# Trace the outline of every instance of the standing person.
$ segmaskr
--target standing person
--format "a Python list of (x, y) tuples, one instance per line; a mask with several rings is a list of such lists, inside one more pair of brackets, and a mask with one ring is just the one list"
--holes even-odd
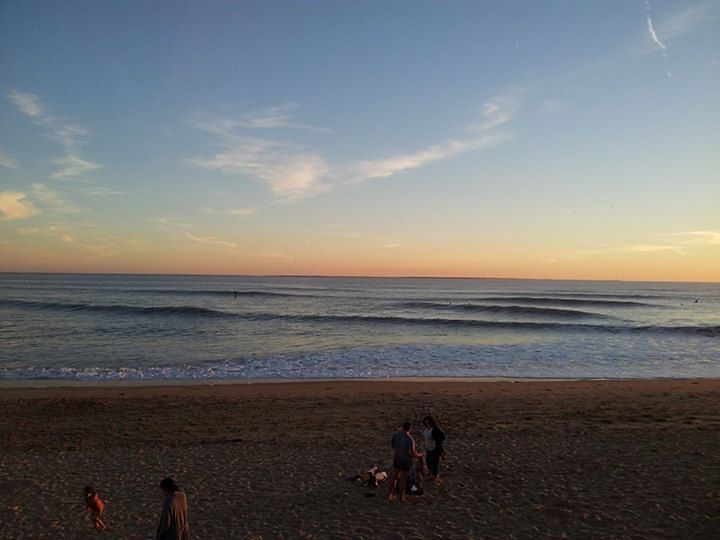
[(188, 511), (186, 495), (180, 491), (175, 481), (171, 478), (165, 478), (160, 483), (160, 487), (165, 497), (163, 501), (163, 506), (159, 524), (157, 529), (156, 540), (189, 540), (190, 536), (187, 515)]
[(86, 486), (84, 489), (84, 499), (86, 512), (89, 512), (90, 519), (96, 529), (101, 531), (106, 529), (106, 525), (102, 519), (102, 515), (104, 508), (104, 504), (97, 493), (94, 487), (90, 486)]
[(394, 451), (393, 462), (393, 471), (389, 482), (388, 495), (388, 500), (393, 500), (395, 488), (399, 485), (400, 495), (400, 501), (406, 501), (406, 491), (407, 477), (411, 467), (413, 458), (422, 458), (423, 454), (416, 451), (415, 443), (413, 439), (410, 435), (411, 423), (406, 421), (402, 426), (402, 430), (395, 433), (392, 438), (391, 444)]
[(443, 443), (445, 439), (445, 435), (441, 429), (437, 426), (436, 422), (432, 416), (428, 415), (423, 420), (424, 429), (423, 434), (427, 456), (426, 461), (431, 477), (435, 479), (435, 484), (440, 484), (439, 471), (439, 461), (444, 455)]

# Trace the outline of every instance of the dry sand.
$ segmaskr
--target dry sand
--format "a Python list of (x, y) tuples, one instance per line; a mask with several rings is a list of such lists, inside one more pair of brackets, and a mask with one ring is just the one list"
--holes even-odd
[[(171, 474), (188, 494), (193, 539), (261, 538), (559, 538), (718, 538), (720, 530), (720, 380), (695, 381), (415, 382), (390, 381), (172, 386), (151, 387), (121, 386), (30, 389), (0, 388), (0, 538), (152, 538), (161, 503), (158, 481)], [(416, 423), (427, 412), (434, 413), (447, 434), (447, 459), (440, 463), (445, 484), (405, 503), (385, 501), (384, 490), (367, 489), (344, 479), (376, 462), (386, 469), (390, 460), (389, 441), (393, 430), (406, 418)], [(82, 513), (82, 487), (93, 483), (106, 503), (107, 532), (93, 532)]]

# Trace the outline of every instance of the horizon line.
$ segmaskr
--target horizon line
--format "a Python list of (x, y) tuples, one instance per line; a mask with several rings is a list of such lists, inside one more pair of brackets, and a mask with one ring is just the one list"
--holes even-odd
[(313, 278), (318, 279), (322, 278), (345, 279), (429, 279), (482, 280), (547, 281), (570, 281), (603, 282), (652, 283), (679, 283), (708, 284), (713, 285), (720, 284), (720, 281), (696, 281), (662, 280), (609, 279), (568, 278), (503, 277), (443, 276), (403, 275), (393, 276), (371, 275), (343, 275), (321, 274), (220, 274), (198, 273), (156, 273), (134, 272), (62, 272), (40, 271), (0, 271), (0, 275), (9, 274), (63, 275), (114, 276), (160, 276), (177, 277), (181, 276), (194, 277), (231, 277), (240, 278), (244, 277), (261, 278)]

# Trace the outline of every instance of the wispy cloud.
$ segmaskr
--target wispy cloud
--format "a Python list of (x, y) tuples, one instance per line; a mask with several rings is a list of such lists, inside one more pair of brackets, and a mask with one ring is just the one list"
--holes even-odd
[(678, 245), (687, 246), (711, 246), (720, 245), (720, 230), (695, 230), (691, 231), (684, 231), (664, 234), (663, 237), (674, 240)]
[(149, 219), (148, 221), (159, 225), (161, 229), (168, 231), (172, 231), (185, 230), (189, 229), (191, 225), (180, 220), (175, 218), (158, 217)]
[(0, 151), (0, 167), (3, 167), (15, 169), (18, 168), (18, 164), (16, 160), (8, 156), (4, 153)]
[(681, 246), (665, 244), (638, 244), (625, 247), (623, 250), (631, 252), (647, 253), (666, 252), (677, 252), (679, 253), (684, 251)]
[(56, 179), (63, 179), (81, 176), (91, 171), (102, 168), (102, 165), (78, 157), (74, 155), (68, 155), (64, 157), (56, 160), (53, 162), (61, 168), (51, 175), (51, 178)]
[(79, 125), (65, 122), (63, 122), (58, 125), (54, 126), (54, 131), (49, 135), (55, 140), (61, 144), (68, 150), (76, 151), (78, 147), (89, 132), (87, 128)]
[(238, 244), (231, 242), (222, 240), (212, 236), (196, 236), (186, 232), (185, 237), (195, 242), (199, 243), (215, 245), (231, 248), (236, 248)]
[(627, 246), (622, 249), (625, 251), (645, 253), (666, 252), (673, 252), (679, 254), (685, 254), (688, 250), (710, 246), (720, 246), (720, 231), (706, 230), (694, 230), (659, 234), (651, 236), (651, 242), (647, 243)]
[(431, 163), (447, 159), (458, 154), (474, 150), (480, 150), (490, 148), (510, 138), (508, 134), (494, 134), (466, 140), (449, 140), (429, 147), (413, 153), (395, 155), (384, 159), (360, 161), (352, 165), (350, 169), (355, 171), (355, 180), (365, 180), (389, 177), (406, 171), (422, 167)]
[[(328, 224), (325, 229), (314, 238), (314, 240), (320, 240), (320, 243), (327, 245), (330, 244), (337, 245), (350, 246), (355, 249), (370, 250), (378, 251), (378, 249), (389, 250), (405, 247), (409, 244), (400, 242), (397, 237), (387, 236), (379, 236), (349, 229), (344, 224)], [(305, 244), (310, 244), (315, 243), (307, 240)]]
[[(321, 154), (281, 141), (249, 137), (236, 132), (242, 123), (226, 120), (195, 119), (195, 126), (218, 136), (224, 150), (209, 157), (189, 159), (192, 165), (229, 174), (240, 175), (267, 185), (276, 197), (282, 200), (293, 200), (329, 191), (338, 185), (389, 177), (467, 152), (483, 150), (497, 145), (511, 138), (511, 133), (502, 129), (512, 120), (517, 104), (517, 94), (507, 94), (486, 102), (480, 110), (480, 115), (467, 125), (463, 136), (443, 141), (415, 151), (400, 153), (375, 160), (361, 160), (345, 164), (331, 164)], [(283, 115), (277, 112), (273, 115), (266, 115), (260, 125), (279, 125), (285, 122)]]
[(192, 121), (195, 127), (227, 137), (237, 136), (238, 131), (245, 129), (256, 130), (289, 129), (298, 129), (321, 132), (330, 132), (328, 128), (312, 125), (295, 120), (292, 113), (298, 109), (298, 105), (294, 103), (286, 103), (258, 109), (247, 113), (238, 118), (213, 118), (206, 115), (195, 115)]
[(21, 192), (3, 191), (0, 194), (0, 214), (2, 214), (1, 220), (6, 221), (23, 219), (31, 217), (39, 213), (38, 209), (31, 201), (26, 200), (27, 195)]
[(226, 209), (206, 208), (202, 211), (209, 214), (220, 215), (224, 215), (236, 217), (245, 217), (249, 216), (254, 215), (261, 209), (257, 207), (247, 207), (243, 208), (232, 208)]
[(229, 175), (240, 175), (267, 185), (278, 199), (290, 200), (321, 192), (327, 189), (320, 180), (328, 172), (329, 166), (321, 156), (284, 141), (249, 136), (248, 132), (261, 128), (266, 129), (288, 127), (315, 128), (293, 121), (289, 112), (297, 107), (293, 104), (286, 104), (251, 112), (240, 119), (226, 118), (213, 118), (197, 115), (192, 120), (193, 127), (214, 134), (223, 150), (209, 157), (189, 159), (189, 164), (206, 169), (219, 171)]
[(15, 91), (11, 91), (8, 95), (9, 99), (15, 104), (22, 113), (32, 118), (45, 119), (46, 117), (43, 106), (41, 104), (38, 97), (32, 94)]
[(294, 127), (290, 112), (298, 106), (292, 104), (286, 104), (282, 105), (269, 107), (244, 115), (244, 127), (268, 129), (273, 128)]
[(237, 243), (213, 236), (209, 235), (198, 235), (188, 232), (184, 232), (180, 238), (184, 238), (193, 242), (210, 246), (216, 246), (226, 253), (247, 257), (266, 259), (277, 259), (287, 261), (294, 261), (294, 257), (284, 252), (270, 248), (262, 249), (258, 251), (247, 251)]
[(112, 197), (117, 196), (124, 195), (124, 192), (120, 191), (98, 184), (91, 184), (89, 185), (83, 186), (83, 193), (88, 196), (99, 197)]
[(16, 91), (8, 92), (8, 99), (24, 114), (29, 117), (37, 124), (47, 129), (47, 135), (62, 145), (65, 152), (65, 156), (54, 161), (60, 168), (50, 176), (55, 179), (67, 179), (82, 176), (92, 171), (104, 167), (99, 164), (86, 159), (81, 156), (80, 147), (82, 142), (88, 133), (87, 128), (63, 118), (48, 114), (39, 97), (33, 94)]
[(330, 129), (300, 122), (294, 119), (291, 113), (299, 107), (294, 103), (286, 103), (280, 105), (272, 106), (253, 111), (244, 115), (240, 125), (246, 127), (260, 129), (269, 129), (286, 128), (303, 129), (313, 131), (328, 132)]
[(627, 253), (642, 253), (646, 254), (659, 253), (671, 253), (677, 255), (686, 255), (690, 250), (713, 246), (720, 246), (720, 230), (693, 230), (687, 231), (654, 234), (646, 236), (647, 242), (641, 243), (618, 245), (613, 245), (592, 249), (579, 251), (567, 256), (567, 258), (575, 259), (590, 256), (596, 256)]
[(278, 198), (285, 199), (293, 199), (324, 191), (327, 187), (320, 181), (329, 170), (329, 166), (320, 155), (301, 152), (291, 145), (269, 140), (247, 138), (234, 140), (232, 145), (224, 151), (208, 158), (196, 158), (189, 161), (196, 166), (225, 173), (242, 175), (267, 185)]
[(70, 214), (76, 214), (86, 211), (65, 198), (58, 190), (54, 189), (43, 183), (36, 183), (32, 185), (33, 197), (47, 207), (50, 207), (55, 213)]
[(125, 254), (130, 250), (135, 250), (143, 242), (134, 239), (118, 238), (102, 233), (95, 225), (87, 223), (57, 223), (49, 226), (16, 229), (18, 234), (26, 236), (36, 236), (53, 239), (67, 245), (76, 252), (81, 252), (83, 256), (100, 257), (109, 257), (116, 253), (114, 247), (122, 246), (122, 250)]
[(252, 207), (248, 207), (246, 208), (242, 208), (230, 209), (227, 211), (228, 215), (241, 217), (253, 215), (257, 213), (259, 209)]
[(355, 173), (350, 175), (355, 181), (359, 181), (389, 177), (410, 170), (422, 167), (431, 163), (447, 159), (462, 153), (488, 149), (510, 139), (510, 133), (498, 129), (511, 121), (516, 108), (516, 98), (513, 93), (495, 98), (485, 103), (481, 110), (480, 118), (470, 123), (465, 130), (468, 135), (461, 138), (451, 139), (411, 153), (398, 154), (384, 159), (359, 161), (348, 168)]
[(498, 96), (484, 103), (480, 111), (481, 115), (479, 119), (469, 125), (467, 131), (474, 133), (482, 133), (509, 123), (513, 118), (518, 106), (518, 92), (514, 92)]

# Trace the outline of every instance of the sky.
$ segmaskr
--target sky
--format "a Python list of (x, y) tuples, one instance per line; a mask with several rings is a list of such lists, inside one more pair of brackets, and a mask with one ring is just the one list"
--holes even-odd
[(0, 271), (204, 274), (432, 276), (684, 281), (720, 282), (720, 1), (370, 1), (27, 1), (3, 0), (0, 11)]

